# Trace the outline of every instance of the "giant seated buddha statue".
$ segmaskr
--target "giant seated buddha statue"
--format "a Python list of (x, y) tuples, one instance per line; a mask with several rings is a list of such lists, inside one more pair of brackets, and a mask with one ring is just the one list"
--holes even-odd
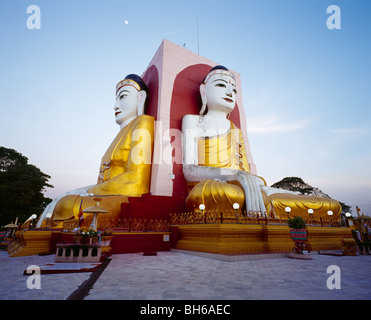
[(149, 188), (153, 143), (154, 117), (145, 115), (145, 108), (148, 90), (146, 84), (138, 75), (130, 74), (116, 85), (116, 102), (114, 107), (116, 123), (120, 126), (120, 130), (102, 158), (96, 185), (89, 186), (70, 191), (54, 200), (45, 210), (38, 222), (38, 226), (41, 226), (47, 214), (51, 214), (51, 223), (53, 227), (62, 227), (64, 221), (77, 218), (81, 203), (84, 208), (94, 205), (94, 200), (91, 194), (102, 196), (100, 206), (108, 211), (109, 219), (115, 220), (120, 218), (122, 203), (128, 202), (128, 197), (139, 197), (149, 192)]
[(317, 216), (326, 215), (330, 209), (334, 214), (334, 218), (340, 216), (341, 206), (337, 201), (321, 197), (306, 196), (282, 189), (268, 187), (263, 178), (250, 173), (244, 143), (242, 131), (228, 119), (229, 115), (235, 107), (237, 94), (235, 77), (225, 66), (215, 66), (206, 76), (200, 87), (202, 105), (200, 115), (184, 115), (182, 121), (183, 145), (183, 173), (188, 185), (191, 190), (185, 200), (186, 210), (191, 211), (197, 210), (200, 204), (204, 204), (206, 209), (216, 211), (233, 210), (233, 204), (238, 203), (240, 208), (244, 207), (247, 212), (261, 213), (273, 218), (287, 217), (285, 207), (291, 207), (291, 215), (306, 215), (309, 208), (313, 209)]

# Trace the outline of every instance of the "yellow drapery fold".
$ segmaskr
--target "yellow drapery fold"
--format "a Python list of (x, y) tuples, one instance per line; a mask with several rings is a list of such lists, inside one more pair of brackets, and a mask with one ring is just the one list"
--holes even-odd
[(89, 192), (102, 195), (113, 194), (119, 194), (133, 197), (137, 197), (149, 192), (149, 186), (153, 145), (154, 117), (143, 115), (138, 117), (120, 131), (103, 157), (100, 168), (97, 185), (89, 190)]
[(244, 145), (242, 132), (230, 121), (231, 126), (230, 130), (223, 134), (211, 137), (199, 138), (198, 141), (198, 164), (202, 166), (208, 166), (222, 168), (236, 169), (249, 172), (249, 165), (248, 163)]
[[(212, 137), (203, 138), (199, 138), (198, 143), (198, 165), (241, 170), (249, 172), (249, 168), (242, 133), (231, 121), (231, 125), (230, 130), (223, 134)], [(204, 180), (195, 185), (186, 198), (186, 210), (193, 211), (198, 208), (202, 202), (208, 210), (231, 210), (234, 203), (238, 203), (242, 209), (245, 199), (244, 191), (238, 182), (225, 183), (213, 180)]]

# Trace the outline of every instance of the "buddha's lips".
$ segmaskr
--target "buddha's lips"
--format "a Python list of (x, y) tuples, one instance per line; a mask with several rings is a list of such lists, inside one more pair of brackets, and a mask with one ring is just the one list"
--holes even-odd
[(233, 103), (233, 100), (228, 98), (223, 98), (224, 100), (230, 103)]
[(122, 112), (120, 111), (119, 111), (115, 113), (115, 117), (116, 116)]

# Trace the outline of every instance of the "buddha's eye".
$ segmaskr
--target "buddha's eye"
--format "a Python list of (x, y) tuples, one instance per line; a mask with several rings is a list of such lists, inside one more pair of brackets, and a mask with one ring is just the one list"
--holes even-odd
[(124, 99), (127, 95), (122, 95), (118, 98), (121, 100)]
[(223, 83), (217, 83), (216, 85), (217, 87), (221, 87), (225, 88), (227, 86)]

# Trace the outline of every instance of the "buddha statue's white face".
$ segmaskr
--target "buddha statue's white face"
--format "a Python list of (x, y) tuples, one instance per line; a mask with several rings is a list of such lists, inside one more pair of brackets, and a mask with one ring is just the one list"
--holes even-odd
[(224, 112), (228, 114), (231, 113), (235, 106), (236, 100), (236, 93), (237, 95), (236, 84), (234, 78), (226, 74), (217, 74), (219, 73), (213, 75), (207, 80), (206, 84), (202, 84), (200, 88), (202, 98), (203, 102), (207, 104), (208, 112), (219, 111)]
[(130, 120), (139, 115), (138, 106), (144, 105), (144, 100), (145, 102), (146, 95), (145, 91), (139, 91), (131, 85), (126, 85), (120, 89), (117, 93), (116, 98), (116, 103), (114, 107), (115, 113), (116, 123), (121, 126)]

